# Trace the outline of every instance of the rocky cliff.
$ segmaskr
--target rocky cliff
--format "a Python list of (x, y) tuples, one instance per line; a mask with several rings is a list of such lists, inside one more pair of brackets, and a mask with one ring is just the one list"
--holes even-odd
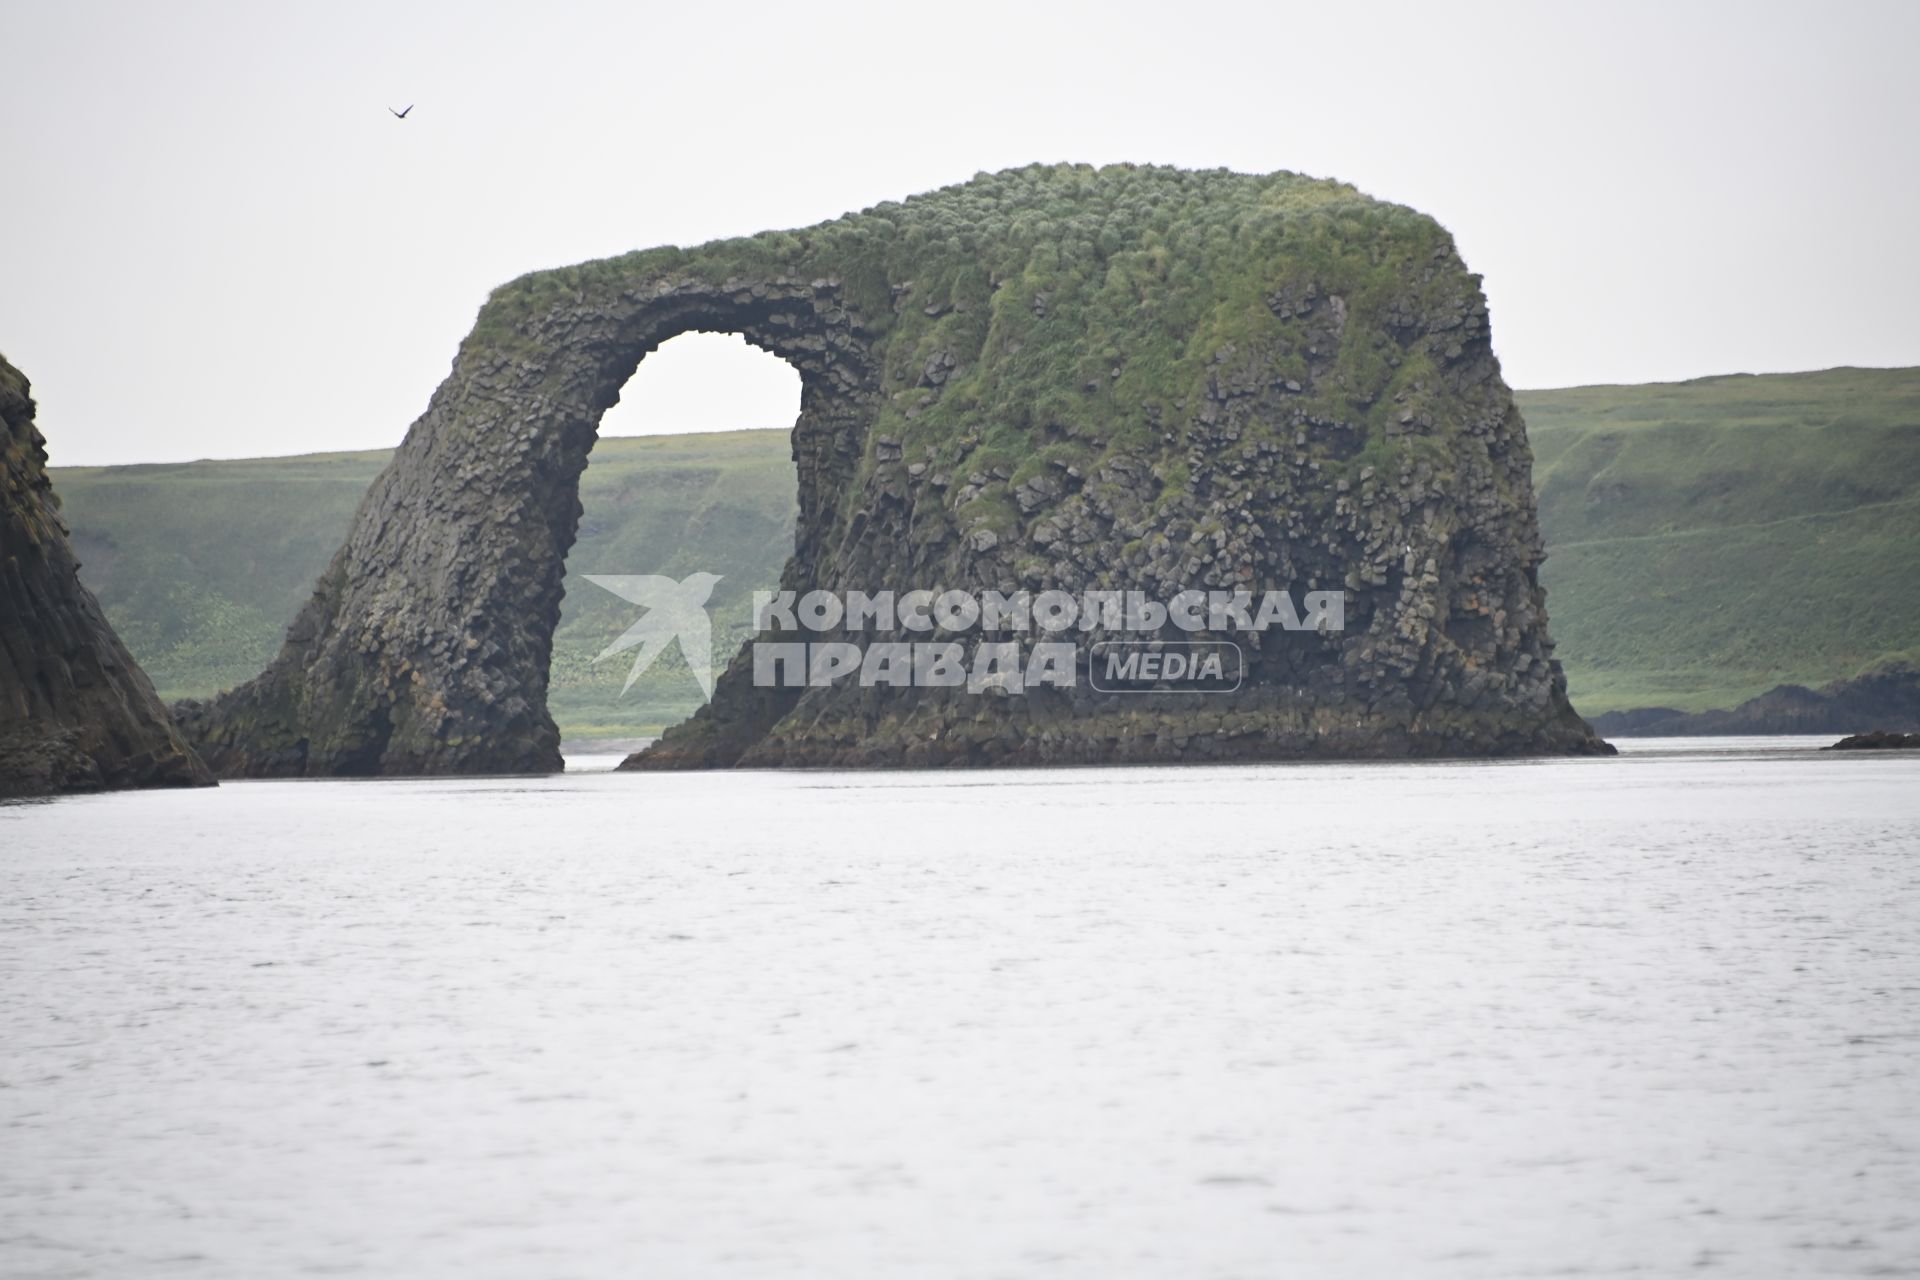
[(180, 718), (220, 771), (239, 774), (489, 772), (558, 768), (558, 738), (544, 701), (564, 557), (577, 531), (578, 483), (599, 420), (647, 352), (688, 329), (734, 331), (797, 366), (803, 407), (793, 433), (800, 513), (784, 586), (805, 590), (1131, 590), (1162, 601), (1184, 591), (1345, 592), (1345, 627), (1243, 636), (1244, 678), (1232, 693), (1099, 694), (1086, 679), (1006, 698), (951, 689), (762, 686), (744, 652), (722, 676), (711, 704), (628, 766), (995, 764), (1606, 751), (1570, 705), (1548, 635), (1526, 432), (1491, 350), (1486, 302), (1446, 232), (1430, 219), (1327, 180), (1133, 167), (1049, 166), (1006, 172), (799, 231), (645, 252), (526, 277), (493, 294), (430, 405), (360, 508), (351, 532), (266, 673)]
[(0, 446), (5, 450), (0, 478), (0, 797), (144, 786), (211, 785), (211, 775), (171, 726), (166, 710), (84, 586), (45, 469), (47, 456), (26, 377), (0, 357)]

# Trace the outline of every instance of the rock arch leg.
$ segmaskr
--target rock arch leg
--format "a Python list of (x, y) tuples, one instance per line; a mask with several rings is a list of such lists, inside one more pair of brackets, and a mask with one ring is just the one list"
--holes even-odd
[[(866, 353), (832, 282), (761, 278), (713, 283), (666, 276), (597, 299), (581, 296), (513, 326), (484, 312), (448, 377), (363, 501), (347, 536), (269, 667), (254, 680), (211, 701), (182, 703), (175, 717), (217, 772), (227, 776), (343, 776), (552, 772), (560, 768), (559, 734), (546, 706), (552, 638), (559, 619), (564, 564), (582, 514), (577, 490), (602, 417), (645, 355), (681, 332), (731, 331), (796, 365), (803, 377), (802, 412), (794, 433), (804, 529), (826, 526), (817, 516), (859, 456), (873, 388)], [(802, 538), (796, 560), (819, 554)]]

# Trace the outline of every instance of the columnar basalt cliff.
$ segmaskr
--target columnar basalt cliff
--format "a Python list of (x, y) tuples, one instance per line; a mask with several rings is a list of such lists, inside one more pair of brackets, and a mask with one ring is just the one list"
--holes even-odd
[(0, 798), (143, 786), (210, 785), (213, 778), (173, 728), (166, 710), (78, 577), (78, 570), (46, 471), (45, 441), (35, 425), (35, 407), (26, 377), (0, 357), (0, 621)]
[(1078, 687), (1004, 696), (931, 689), (757, 687), (744, 652), (722, 675), (711, 703), (627, 767), (1046, 763), (1607, 751), (1572, 709), (1548, 639), (1525, 429), (1491, 351), (1485, 299), (1434, 221), (1328, 180), (1133, 167), (1052, 166), (1010, 171), (800, 231), (645, 252), (526, 277), (494, 293), (432, 402), (363, 504), (351, 532), (271, 667), (252, 683), (178, 715), (217, 770), (235, 775), (539, 771), (560, 765), (544, 694), (564, 560), (580, 517), (576, 490), (600, 418), (646, 353), (685, 330), (734, 331), (799, 368), (804, 394), (793, 436), (801, 510), (784, 584), (798, 591), (1116, 589), (1167, 599), (1181, 590), (1345, 590), (1346, 630), (1243, 635), (1248, 675), (1237, 693), (1143, 698)]

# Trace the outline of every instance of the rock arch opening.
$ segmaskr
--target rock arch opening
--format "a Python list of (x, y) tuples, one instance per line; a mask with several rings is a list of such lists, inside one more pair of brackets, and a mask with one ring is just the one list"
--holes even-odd
[(618, 591), (634, 576), (682, 581), (699, 572), (718, 577), (707, 600), (709, 672), (718, 673), (750, 638), (753, 592), (775, 588), (793, 548), (798, 489), (790, 435), (800, 412), (801, 378), (794, 366), (730, 333), (690, 332), (669, 340), (645, 357), (603, 417), (580, 487), (581, 514), (575, 543), (566, 556), (565, 594), (553, 645), (547, 705), (570, 749), (629, 749), (692, 714), (707, 695), (678, 643), (656, 644), (650, 632), (632, 633), (649, 611)]
[(641, 436), (718, 433), (760, 429), (790, 430), (800, 411), (801, 378), (798, 370), (782, 359), (749, 343), (744, 336), (732, 332), (690, 331), (670, 339), (645, 357), (620, 393), (620, 400), (603, 415), (597, 432), (601, 441)]

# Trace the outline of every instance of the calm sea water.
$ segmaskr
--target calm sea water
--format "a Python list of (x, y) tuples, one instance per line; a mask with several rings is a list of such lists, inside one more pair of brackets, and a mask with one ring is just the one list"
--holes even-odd
[(240, 783), (211, 792), (126, 794), (0, 808), (0, 1273), (10, 1277), (528, 1276), (1298, 1277), (1917, 1274), (1920, 1262), (1920, 757), (1816, 755), (1789, 741), (1633, 743), (1619, 760), (948, 774), (569, 775), (544, 780)]

